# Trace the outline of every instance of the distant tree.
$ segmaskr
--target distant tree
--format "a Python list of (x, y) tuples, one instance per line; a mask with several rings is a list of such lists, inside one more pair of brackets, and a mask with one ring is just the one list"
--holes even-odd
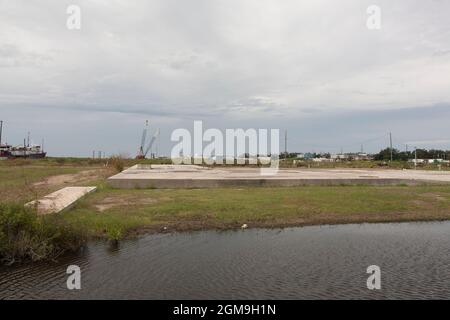
[[(420, 159), (446, 159), (446, 160), (450, 159), (450, 150), (438, 150), (433, 149), (429, 150), (423, 149), (419, 149), (412, 151), (405, 151), (401, 152), (397, 149), (393, 149), (393, 160), (407, 161), (410, 159), (414, 159), (416, 156), (415, 152), (417, 151), (417, 158)], [(390, 147), (382, 150), (378, 153), (374, 155), (374, 160), (383, 161), (387, 161), (391, 159)]]
[[(379, 153), (374, 155), (374, 159), (380, 161), (387, 161), (391, 159), (391, 149), (389, 148), (388, 148), (381, 150)], [(392, 152), (393, 160), (400, 160), (400, 151), (394, 148), (393, 147)]]
[[(429, 159), (431, 158), (429, 153), (428, 150), (424, 149), (417, 149), (417, 158), (420, 159)], [(415, 158), (415, 155), (414, 156)]]
[(408, 161), (408, 160), (413, 158), (413, 157), (409, 151), (405, 151), (403, 152), (399, 152), (398, 155), (398, 160), (404, 161)]

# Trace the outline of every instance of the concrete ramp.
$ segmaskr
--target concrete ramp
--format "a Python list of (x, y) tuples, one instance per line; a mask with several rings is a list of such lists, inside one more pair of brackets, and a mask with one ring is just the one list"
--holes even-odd
[(94, 191), (98, 188), (96, 187), (66, 187), (50, 194), (39, 200), (30, 202), (25, 205), (30, 207), (37, 206), (38, 214), (45, 214), (56, 213), (68, 208), (72, 206), (77, 201), (85, 195)]

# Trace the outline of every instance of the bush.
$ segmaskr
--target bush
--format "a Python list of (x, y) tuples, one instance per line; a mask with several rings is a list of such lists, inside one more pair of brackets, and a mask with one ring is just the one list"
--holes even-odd
[(117, 241), (121, 239), (122, 237), (122, 231), (121, 227), (117, 226), (111, 226), (106, 229), (106, 235), (109, 241)]
[(35, 261), (54, 258), (67, 251), (74, 251), (80, 248), (86, 241), (86, 234), (81, 230), (77, 230), (66, 222), (58, 215), (38, 216), (34, 210), (19, 204), (0, 204), (0, 262), (8, 264), (28, 260)]
[(123, 157), (121, 156), (112, 156), (110, 159), (111, 164), (116, 171), (118, 172), (122, 172), (124, 169), (125, 165), (125, 161)]

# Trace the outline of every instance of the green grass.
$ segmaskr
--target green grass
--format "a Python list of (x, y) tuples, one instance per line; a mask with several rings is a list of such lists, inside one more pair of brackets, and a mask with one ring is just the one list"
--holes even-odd
[[(401, 221), (450, 219), (450, 186), (430, 186), (342, 186), (330, 187), (317, 186), (286, 188), (259, 188), (187, 189), (165, 190), (158, 189), (148, 190), (116, 190), (108, 188), (102, 188), (82, 201), (71, 211), (64, 213), (64, 217), (69, 221), (87, 228), (91, 234), (108, 237), (109, 234), (118, 232), (122, 235), (138, 230), (160, 231), (164, 226), (171, 230), (189, 230), (211, 228), (236, 228), (245, 223), (252, 227), (269, 227), (333, 223)], [(110, 204), (104, 211), (100, 211), (99, 206)]]
[[(49, 157), (41, 159), (15, 159), (0, 161), (0, 167), (5, 166), (5, 167), (18, 166), (53, 166), (57, 167), (70, 166), (78, 166), (76, 167), (85, 166), (103, 166), (111, 161), (112, 158), (117, 158), (120, 156), (114, 156), (111, 158), (105, 158), (99, 159), (85, 158), (63, 157)], [(123, 159), (126, 167), (132, 166), (136, 164), (170, 164), (171, 160), (168, 158), (160, 158), (156, 159)]]
[[(34, 186), (35, 182), (41, 182), (50, 177), (61, 175), (76, 174), (88, 170), (97, 170), (101, 172), (100, 177), (88, 181), (84, 180), (80, 184), (87, 184), (96, 186), (104, 183), (104, 179), (108, 176), (112, 175), (118, 167), (116, 158), (95, 159), (85, 158), (68, 158), (21, 159), (7, 160), (0, 161), (0, 202), (26, 202), (34, 199), (38, 196), (42, 196), (65, 186), (64, 184), (42, 185), (38, 187)], [(122, 167), (129, 167), (139, 163), (145, 164), (166, 163), (170, 163), (170, 159), (144, 159), (140, 160), (130, 159), (122, 159), (120, 165)], [(71, 181), (69, 185), (79, 185), (78, 181)]]
[[(299, 161), (294, 165), (293, 161), (296, 160), (291, 158), (289, 159), (284, 159), (280, 160), (280, 167), (288, 168), (292, 167), (315, 168), (342, 168), (381, 169), (415, 169), (414, 164), (406, 161), (395, 161), (391, 162), (387, 161), (365, 161), (361, 160), (355, 161), (324, 162), (315, 162), (310, 160), (306, 161)], [(428, 163), (424, 164), (418, 164), (417, 169), (424, 170), (435, 170), (450, 171), (450, 164), (446, 163), (442, 164), (431, 164)]]
[(68, 167), (47, 167), (43, 166), (35, 167), (26, 166), (28, 167), (18, 166), (10, 167), (0, 166), (0, 198), (2, 202), (8, 201), (9, 202), (13, 201), (14, 202), (27, 201), (33, 198), (37, 195), (41, 195), (53, 190), (46, 188), (42, 188), (39, 190), (33, 187), (33, 183), (39, 182), (46, 178), (53, 176), (65, 174), (74, 174), (82, 171), (82, 168)]
[(32, 183), (40, 181), (45, 178), (55, 175), (64, 174), (71, 174), (79, 172), (83, 168), (67, 167), (47, 167), (41, 166), (39, 167), (0, 167), (0, 190), (3, 190), (7, 188), (14, 188), (19, 186), (23, 186), (26, 182)]
[[(0, 161), (0, 203), (10, 202), (23, 203), (68, 185), (94, 185), (99, 187), (98, 191), (81, 200), (72, 210), (59, 214), (62, 218), (86, 231), (89, 235), (117, 239), (136, 232), (170, 230), (191, 230), (213, 228), (238, 228), (244, 223), (252, 227), (276, 227), (317, 224), (430, 220), (450, 219), (450, 185), (396, 186), (317, 186), (282, 188), (240, 188), (163, 190), (159, 189), (127, 190), (116, 190), (107, 186), (104, 178), (112, 173), (111, 165), (105, 169), (106, 159), (49, 158), (35, 161), (27, 160)], [(72, 181), (68, 184), (64, 183), (34, 186), (36, 182), (40, 182), (50, 177), (65, 174), (76, 174), (87, 170), (102, 171), (102, 175), (96, 176), (89, 180)], [(155, 160), (125, 160), (125, 167), (138, 163), (151, 163)]]

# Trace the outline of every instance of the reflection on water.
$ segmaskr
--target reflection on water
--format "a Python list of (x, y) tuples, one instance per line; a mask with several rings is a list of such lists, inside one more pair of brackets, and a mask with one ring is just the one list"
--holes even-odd
[[(450, 222), (430, 223), (374, 224), (304, 227), (279, 230), (253, 229), (238, 231), (219, 232), (215, 231), (152, 235), (134, 240), (121, 242), (118, 247), (111, 247), (102, 242), (91, 243), (82, 253), (60, 259), (57, 263), (38, 263), (32, 265), (0, 269), (0, 298), (87, 299), (91, 298), (108, 299), (245, 299), (388, 298), (450, 298)], [(69, 291), (66, 287), (66, 267), (71, 264), (79, 265), (82, 272), (81, 291)], [(380, 265), (382, 274), (382, 290), (371, 291), (366, 288), (366, 268), (373, 264)]]

